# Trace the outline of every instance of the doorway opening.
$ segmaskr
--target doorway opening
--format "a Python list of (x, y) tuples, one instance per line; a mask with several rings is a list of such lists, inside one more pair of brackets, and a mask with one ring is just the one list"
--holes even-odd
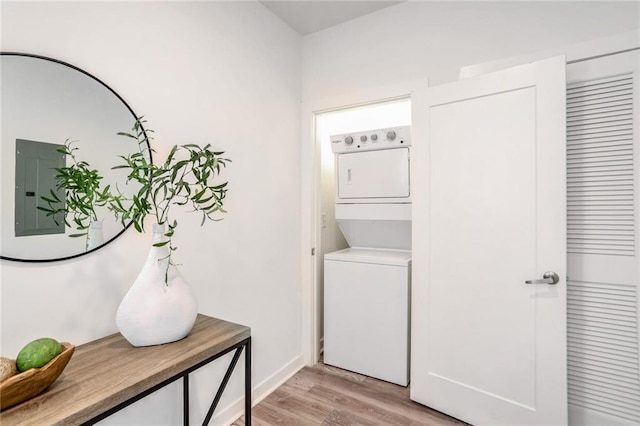
[(389, 100), (315, 114), (315, 141), (320, 147), (320, 162), (319, 173), (320, 199), (318, 205), (320, 209), (317, 235), (318, 259), (316, 263), (317, 273), (315, 277), (315, 293), (316, 305), (315, 326), (318, 352), (314, 355), (318, 360), (323, 351), (324, 321), (324, 255), (348, 247), (347, 242), (338, 227), (335, 218), (335, 162), (331, 147), (330, 136), (338, 134), (401, 126), (411, 125), (411, 100), (408, 96), (404, 98)]

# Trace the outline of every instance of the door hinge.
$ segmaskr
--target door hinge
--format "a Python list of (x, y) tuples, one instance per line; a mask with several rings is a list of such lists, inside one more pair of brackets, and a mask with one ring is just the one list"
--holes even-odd
[(311, 251), (311, 255), (314, 256), (315, 254), (315, 248), (312, 248)]

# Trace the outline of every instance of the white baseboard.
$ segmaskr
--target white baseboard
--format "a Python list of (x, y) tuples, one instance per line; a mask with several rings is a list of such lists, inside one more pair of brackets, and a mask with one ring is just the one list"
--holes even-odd
[[(269, 377), (257, 385), (252, 388), (252, 406), (256, 405), (304, 367), (304, 359), (302, 355), (298, 355), (279, 370)], [(241, 397), (214, 416), (211, 422), (212, 425), (230, 425), (244, 414), (244, 397)]]

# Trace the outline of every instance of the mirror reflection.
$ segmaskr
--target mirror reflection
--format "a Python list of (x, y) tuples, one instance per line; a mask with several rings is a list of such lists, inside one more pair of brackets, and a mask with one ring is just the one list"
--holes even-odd
[[(110, 169), (118, 163), (118, 155), (128, 155), (132, 148), (130, 141), (116, 133), (131, 129), (136, 117), (132, 110), (113, 90), (91, 75), (71, 65), (47, 58), (23, 54), (3, 53), (0, 57), (0, 103), (1, 140), (0, 145), (1, 177), (1, 231), (0, 258), (27, 261), (50, 261), (75, 257), (97, 249), (110, 242), (124, 231), (123, 225), (116, 220), (106, 206), (95, 206), (95, 228), (103, 228), (100, 236), (97, 229), (90, 244), (85, 235), (75, 238), (69, 236), (88, 233), (89, 229), (79, 231), (71, 215), (67, 215), (67, 225), (59, 212), (56, 219), (43, 210), (51, 207), (42, 197), (50, 198), (55, 195), (64, 200), (64, 193), (56, 189), (55, 168), (68, 167), (75, 161), (84, 161), (102, 177), (101, 185), (119, 189), (124, 195), (131, 195), (139, 189), (134, 183), (126, 184), (126, 171)], [(76, 149), (73, 156), (59, 152), (71, 141)]]

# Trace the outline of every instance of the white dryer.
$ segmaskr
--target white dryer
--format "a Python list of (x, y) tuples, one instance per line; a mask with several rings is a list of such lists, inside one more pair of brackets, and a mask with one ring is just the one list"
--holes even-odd
[(331, 136), (332, 150), (335, 155), (335, 184), (336, 188), (335, 215), (339, 227), (351, 247), (361, 247), (411, 250), (411, 196), (410, 173), (410, 151), (411, 139), (409, 126), (398, 127)]
[(324, 362), (328, 364), (405, 386), (409, 380), (409, 353), (411, 237), (410, 127), (400, 127), (332, 136), (332, 149), (336, 157), (336, 221), (351, 248), (324, 255)]

